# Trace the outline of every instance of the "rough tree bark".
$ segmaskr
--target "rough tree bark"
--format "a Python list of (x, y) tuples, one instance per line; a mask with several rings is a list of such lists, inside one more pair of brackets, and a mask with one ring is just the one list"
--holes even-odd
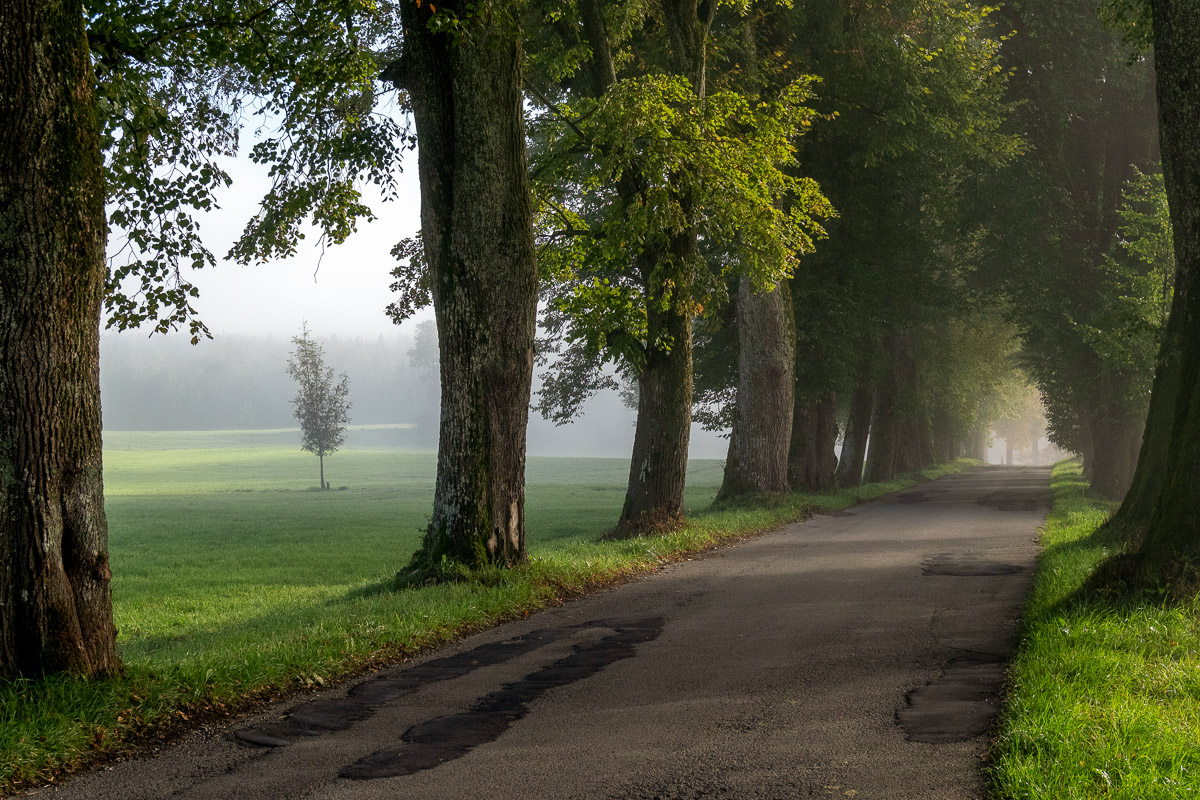
[(755, 293), (750, 277), (741, 276), (738, 289), (737, 320), (739, 343), (736, 413), (724, 477), (718, 500), (760, 493), (780, 493), (789, 491), (788, 472), (788, 453), (792, 435), (795, 345), (795, 328), (790, 291), (785, 280), (771, 292)]
[(0, 5), (0, 678), (63, 671), (89, 677), (109, 676), (120, 671), (112, 614), (101, 464), (101, 422), (98, 371), (99, 319), (105, 268), (106, 230), (101, 159), (89, 53), (80, 3), (69, 0), (5, 0)]
[[(1152, 0), (1161, 146), (1177, 264), (1176, 294), (1154, 388), (1156, 396), (1146, 428), (1135, 492), (1129, 500), (1134, 510), (1124, 515), (1126, 524), (1141, 524), (1145, 508), (1154, 508), (1136, 555), (1143, 575), (1151, 582), (1183, 578), (1175, 591), (1194, 592), (1197, 582), (1196, 564), (1200, 559), (1200, 506), (1195, 499), (1200, 493), (1200, 124), (1200, 0)], [(1147, 470), (1159, 473), (1157, 478), (1147, 474)]]
[(683, 502), (690, 431), (693, 384), (692, 352), (693, 348), (691, 315), (672, 303), (668, 309), (653, 306), (649, 309), (647, 330), (654, 340), (673, 342), (669, 352), (660, 347), (648, 348), (645, 365), (638, 376), (638, 410), (626, 497), (616, 531), (621, 536), (668, 529), (681, 522), (684, 513)]
[(839, 488), (855, 487), (861, 485), (874, 399), (874, 388), (869, 374), (861, 378), (855, 389), (851, 401), (840, 459), (835, 474), (835, 485)]
[(449, 1), (437, 5), (464, 20), (459, 35), (429, 31), (432, 4), (403, 3), (404, 56), (385, 71), (385, 75), (410, 93), (417, 130), (422, 204), (422, 239), (429, 267), (440, 348), (441, 406), (438, 461), (433, 516), (413, 566), (435, 569), (443, 557), (472, 566), (491, 564), (510, 565), (525, 560), (524, 477), (536, 307), (536, 271), (522, 101), (522, 52), (519, 24), (520, 3), (488, 5)]

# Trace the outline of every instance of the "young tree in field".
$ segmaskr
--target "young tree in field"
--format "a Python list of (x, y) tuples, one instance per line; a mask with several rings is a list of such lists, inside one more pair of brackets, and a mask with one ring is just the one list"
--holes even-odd
[(334, 453), (343, 444), (351, 403), (348, 399), (348, 378), (344, 372), (335, 383), (333, 368), (325, 366), (323, 347), (310, 337), (306, 323), (300, 336), (291, 339), (295, 347), (287, 363), (287, 372), (298, 384), (297, 395), (292, 401), (294, 415), (301, 425), (301, 449), (318, 455), (320, 466), (320, 489), (329, 489), (329, 484), (325, 481), (323, 462), (325, 456)]

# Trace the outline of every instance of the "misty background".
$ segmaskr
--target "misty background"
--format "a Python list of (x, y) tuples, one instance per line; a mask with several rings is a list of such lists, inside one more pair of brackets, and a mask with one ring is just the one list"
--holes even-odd
[[(148, 336), (142, 332), (106, 333), (101, 340), (101, 392), (106, 448), (126, 447), (119, 432), (159, 430), (249, 430), (297, 428), (290, 404), (297, 387), (284, 371), (293, 335), (299, 335), (299, 322), (295, 330), (271, 334), (220, 334), (193, 347), (184, 335)], [(326, 365), (350, 378), (351, 426), (404, 425), (408, 427), (366, 437), (347, 436), (346, 448), (372, 443), (417, 450), (437, 450), (439, 399), (436, 339), (432, 321), (422, 319), (374, 336), (323, 335), (314, 329), (314, 336), (324, 347)], [(584, 415), (573, 423), (559, 427), (531, 413), (527, 450), (534, 455), (630, 458), (636, 412), (624, 405), (618, 392), (608, 390), (587, 402)], [(693, 426), (690, 457), (724, 459), (729, 443), (719, 435)]]

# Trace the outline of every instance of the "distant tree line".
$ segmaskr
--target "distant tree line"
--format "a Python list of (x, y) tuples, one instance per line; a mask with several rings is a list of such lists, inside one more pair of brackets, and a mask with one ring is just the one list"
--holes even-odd
[[(286, 337), (224, 335), (196, 347), (177, 337), (135, 337), (111, 333), (101, 338), (101, 385), (105, 428), (112, 430), (190, 430), (287, 428), (296, 426), (290, 403), (295, 389), (284, 368), (291, 346)], [(354, 386), (355, 424), (415, 424), (414, 446), (437, 446), (438, 387), (436, 373), (413, 363), (416, 344), (411, 336), (352, 338), (336, 336), (318, 337), (329, 363), (350, 376)], [(436, 357), (436, 339), (425, 344), (433, 349), (422, 358)]]

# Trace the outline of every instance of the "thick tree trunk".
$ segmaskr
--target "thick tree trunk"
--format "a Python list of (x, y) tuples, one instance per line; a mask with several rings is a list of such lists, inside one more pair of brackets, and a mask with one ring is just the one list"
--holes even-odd
[(788, 491), (788, 450), (792, 439), (795, 347), (795, 327), (790, 293), (786, 280), (770, 292), (756, 294), (749, 276), (739, 278), (737, 320), (739, 344), (737, 406), (723, 483), (717, 500), (759, 493), (780, 493)]
[(105, 273), (105, 224), (102, 169), (89, 54), (80, 3), (69, 0), (5, 0), (0, 5), (0, 237), (0, 678), (63, 671), (91, 677), (109, 676), (120, 670), (112, 615), (106, 521), (103, 504), (98, 356), (100, 307)]
[(616, 532), (620, 536), (671, 529), (682, 521), (693, 390), (691, 314), (677, 308), (675, 303), (665, 310), (652, 305), (648, 315), (648, 341), (670, 341), (672, 345), (669, 352), (657, 346), (648, 351), (645, 367), (638, 376), (639, 397), (636, 427), (626, 498)]
[[(522, 52), (516, 9), (476, 7), (461, 36), (428, 30), (433, 5), (405, 3), (400, 6), (406, 31), (404, 56), (387, 73), (410, 93), (417, 128), (422, 201), (422, 238), (429, 267), (440, 348), (441, 408), (437, 478), (432, 519), (414, 566), (433, 568), (445, 557), (472, 566), (515, 563), (526, 560), (524, 498), (526, 429), (531, 388), (536, 302), (536, 271), (522, 101)], [(438, 3), (446, 11), (462, 11), (460, 2)]]
[[(1168, 386), (1157, 380), (1155, 389), (1176, 387), (1174, 403), (1153, 404), (1153, 413), (1170, 415), (1172, 421), (1162, 468), (1162, 481), (1152, 518), (1139, 553), (1151, 580), (1183, 578), (1181, 589), (1194, 592), (1197, 580), (1195, 564), (1200, 557), (1200, 464), (1200, 125), (1200, 3), (1195, 0), (1153, 0), (1155, 47), (1160, 128), (1166, 187), (1169, 201), (1178, 273), (1175, 304), (1164, 348), (1179, 347), (1177, 377), (1168, 370)], [(1147, 425), (1147, 438), (1160, 436), (1164, 422), (1153, 418)], [(1152, 457), (1160, 451), (1158, 441), (1151, 441), (1142, 449), (1143, 457)], [(1176, 356), (1165, 349), (1160, 364)], [(1142, 483), (1139, 492), (1150, 488)]]
[(908, 408), (900, 419), (899, 428), (899, 438), (896, 457), (896, 473), (915, 472), (936, 462), (931, 428), (924, 412), (919, 409)]
[(1133, 546), (1137, 546), (1149, 527), (1166, 475), (1176, 407), (1180, 394), (1180, 374), (1183, 350), (1186, 346), (1181, 335), (1187, 316), (1184, 287), (1177, 268), (1176, 285), (1167, 327), (1158, 357), (1148, 413), (1134, 476), (1122, 504), (1109, 524), (1120, 529)]
[(323, 463), (323, 454), (319, 454), (319, 470), (320, 488), (323, 490), (328, 488), (324, 478)]
[(853, 487), (861, 485), (874, 399), (874, 390), (869, 376), (861, 379), (855, 389), (851, 402), (840, 458), (835, 475), (835, 485), (839, 488)]
[(789, 459), (789, 477), (793, 490), (823, 491), (835, 488), (835, 478), (838, 462), (835, 450), (838, 431), (836, 420), (836, 399), (831, 393), (817, 401), (799, 401), (795, 403)]

